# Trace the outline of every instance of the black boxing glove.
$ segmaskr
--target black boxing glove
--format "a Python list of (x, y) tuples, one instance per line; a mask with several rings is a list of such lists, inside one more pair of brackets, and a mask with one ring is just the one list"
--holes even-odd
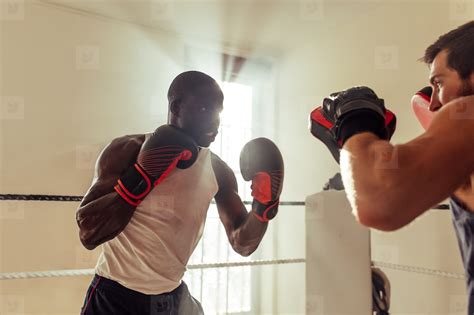
[(279, 199), (283, 187), (284, 171), (284, 165), (282, 156), (277, 146), (270, 140), (266, 138), (257, 138), (248, 142), (241, 151), (240, 158), (240, 162), (241, 174), (246, 181), (252, 180), (252, 197), (253, 195), (252, 211), (257, 218), (263, 222), (267, 222), (275, 217), (278, 211)]
[(382, 139), (390, 139), (394, 132), (396, 127), (396, 116), (391, 112), (385, 109), (384, 101), (378, 98), (374, 91), (367, 87), (354, 87), (344, 91), (334, 93), (323, 100), (323, 105), (312, 111), (310, 115), (310, 129), (312, 134), (326, 145), (329, 149), (336, 161), (339, 162), (339, 156), (340, 150), (345, 142), (353, 135), (364, 132), (369, 132), (373, 133)]
[(155, 130), (155, 132), (143, 144), (137, 158), (137, 162), (119, 179), (117, 185), (114, 187), (117, 193), (128, 203), (134, 206), (138, 206), (143, 199), (148, 195), (152, 188), (162, 182), (173, 169), (177, 167), (183, 169), (189, 168), (196, 161), (199, 150), (194, 140), (178, 128), (171, 125), (163, 125)]

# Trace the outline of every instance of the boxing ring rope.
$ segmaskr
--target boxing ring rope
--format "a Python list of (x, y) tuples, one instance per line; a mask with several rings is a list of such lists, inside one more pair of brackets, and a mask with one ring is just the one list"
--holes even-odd
[[(56, 195), (51, 195), (29, 194), (0, 194), (0, 201), (44, 201), (75, 202), (79, 202), (83, 200), (83, 196)], [(307, 204), (303, 201), (280, 201), (280, 206), (304, 206)], [(449, 205), (445, 204), (440, 204), (430, 208), (433, 210), (445, 210), (449, 209)], [(251, 205), (253, 201), (244, 201), (243, 203), (246, 205)], [(215, 204), (214, 199), (210, 204)]]
[(396, 270), (409, 272), (434, 276), (459, 280), (465, 280), (466, 278), (465, 274), (461, 274), (457, 273), (434, 269), (406, 265), (387, 263), (389, 262), (379, 262), (373, 261), (372, 264), (374, 267), (378, 267), (383, 268)]
[[(307, 314), (322, 314), (320, 309), (321, 301), (325, 301), (325, 314), (331, 315), (343, 313), (350, 314), (361, 314), (369, 313), (372, 309), (372, 294), (371, 267), (375, 267), (457, 280), (465, 280), (465, 275), (453, 272), (408, 265), (396, 264), (388, 262), (371, 260), (370, 239), (370, 230), (360, 225), (355, 221), (343, 191), (327, 191), (306, 197), (305, 201), (281, 201), (280, 206), (304, 206), (306, 221), (306, 258), (264, 260), (217, 262), (193, 264), (187, 266), (188, 270), (241, 267), (295, 264), (304, 264), (306, 272), (306, 308)], [(67, 269), (40, 271), (0, 273), (0, 280), (9, 280), (80, 276), (90, 276), (95, 274), (95, 269)], [(0, 194), (0, 201), (43, 201), (80, 202), (84, 196), (25, 194)], [(437, 210), (449, 210), (449, 205), (441, 204), (430, 209)], [(340, 296), (346, 296), (346, 303), (338, 303)], [(348, 286), (344, 284), (350, 277), (352, 286)], [(356, 292), (352, 290), (353, 285), (359, 288)], [(251, 205), (252, 201), (243, 201), (247, 205)]]
[[(64, 270), (36, 271), (28, 272), (22, 272), (0, 273), (0, 280), (15, 280), (22, 279), (43, 278), (62, 277), (77, 276), (94, 275), (94, 269), (66, 269)], [(275, 265), (286, 264), (306, 263), (306, 259), (302, 258), (297, 258), (295, 259), (258, 260), (243, 262), (225, 262), (211, 263), (191, 264), (186, 267), (189, 270), (223, 268), (252, 266)], [(454, 279), (459, 280), (464, 280), (466, 279), (465, 275), (446, 271), (425, 268), (384, 262), (372, 261), (372, 266), (383, 268), (403, 271), (415, 273)]]
[[(0, 280), (14, 280), (18, 279), (41, 278), (61, 277), (72, 276), (94, 275), (95, 271), (94, 269), (67, 269), (65, 270), (39, 271), (29, 272), (0, 273)], [(296, 259), (288, 259), (266, 260), (258, 260), (243, 262), (229, 262), (209, 263), (191, 264), (187, 266), (187, 270), (204, 269), (224, 268), (235, 267), (252, 266), (273, 265), (288, 264), (305, 263), (305, 258), (298, 258)]]

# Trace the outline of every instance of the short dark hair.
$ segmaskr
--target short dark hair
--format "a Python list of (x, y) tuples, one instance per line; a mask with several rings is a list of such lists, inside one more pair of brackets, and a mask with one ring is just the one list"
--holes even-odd
[(176, 101), (182, 101), (186, 97), (193, 94), (197, 89), (203, 86), (211, 86), (213, 85), (218, 86), (217, 82), (210, 76), (202, 72), (196, 71), (187, 71), (178, 75), (172, 82), (170, 86), (167, 94), (169, 106)]
[(474, 21), (471, 21), (441, 36), (432, 44), (426, 49), (424, 57), (420, 59), (428, 64), (431, 64), (439, 53), (444, 50), (448, 51), (447, 63), (449, 67), (457, 71), (462, 79), (466, 79), (474, 72)]

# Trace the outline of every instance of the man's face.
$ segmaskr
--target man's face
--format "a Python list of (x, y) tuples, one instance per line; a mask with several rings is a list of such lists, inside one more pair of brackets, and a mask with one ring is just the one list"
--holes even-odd
[(430, 105), (430, 111), (436, 111), (450, 101), (459, 97), (473, 94), (474, 78), (474, 74), (469, 78), (465, 80), (461, 79), (457, 71), (449, 67), (447, 62), (448, 54), (447, 50), (442, 50), (435, 58), (430, 67), (430, 83), (433, 88), (433, 92)]
[(198, 88), (194, 94), (186, 97), (179, 105), (178, 113), (174, 113), (177, 118), (176, 123), (178, 127), (182, 129), (196, 141), (199, 146), (203, 147), (207, 147), (214, 141), (217, 134), (220, 123), (220, 114), (223, 109), (223, 101), (221, 89), (216, 85), (211, 86), (205, 86)]

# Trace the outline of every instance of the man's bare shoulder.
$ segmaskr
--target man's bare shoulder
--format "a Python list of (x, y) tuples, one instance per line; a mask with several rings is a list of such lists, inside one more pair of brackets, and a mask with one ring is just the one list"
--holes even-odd
[(135, 146), (133, 145), (141, 146), (143, 143), (145, 139), (145, 134), (135, 134), (133, 135), (126, 135), (118, 137), (112, 140), (108, 146), (113, 147), (123, 147), (124, 145), (128, 145)]
[(124, 157), (129, 155), (136, 155), (140, 149), (145, 139), (145, 134), (136, 134), (132, 135), (126, 135), (115, 138), (105, 147), (101, 153), (101, 159), (107, 159), (111, 157), (118, 157), (116, 156)]
[(232, 172), (233, 173), (229, 166), (228, 166), (226, 162), (225, 162), (216, 154), (211, 151), (211, 161), (214, 171), (218, 177), (219, 177), (225, 174), (226, 173)]
[(463, 144), (467, 147), (470, 147), (474, 141), (474, 95), (468, 96), (457, 98), (444, 105), (434, 117), (432, 124), (426, 134), (433, 135), (437, 134), (437, 138), (445, 142), (449, 142)]
[(223, 188), (234, 187), (235, 184), (237, 186), (235, 176), (233, 170), (229, 167), (227, 163), (222, 160), (219, 156), (212, 152), (211, 153), (211, 161), (214, 172), (220, 189)]
[(454, 120), (458, 122), (464, 121), (466, 122), (470, 122), (474, 123), (474, 95), (469, 95), (471, 96), (466, 96), (457, 98), (453, 100), (448, 103), (441, 109), (440, 113), (444, 113), (445, 118), (449, 115), (449, 120)]
[(474, 95), (468, 95), (470, 96), (465, 96), (460, 98), (460, 100), (466, 100), (464, 101), (469, 102), (469, 104), (474, 104)]

